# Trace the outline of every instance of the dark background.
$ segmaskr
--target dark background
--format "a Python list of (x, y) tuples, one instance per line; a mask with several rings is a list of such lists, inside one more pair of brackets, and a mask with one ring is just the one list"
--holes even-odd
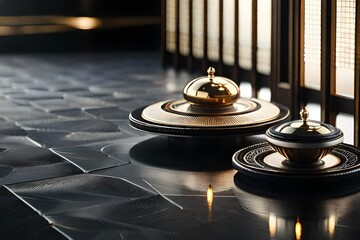
[[(113, 0), (0, 0), (0, 17), (4, 17), (15, 16), (20, 18), (24, 16), (82, 16), (97, 17), (103, 19), (111, 18), (116, 19), (121, 19), (131, 17), (159, 17), (159, 23), (150, 25), (146, 24), (133, 26), (129, 25), (115, 26), (89, 30), (82, 30), (74, 29), (64, 32), (32, 34), (20, 34), (0, 35), (0, 52), (52, 52), (107, 51), (130, 50), (136, 51), (151, 50), (160, 50), (160, 24), (161, 0), (155, 0), (147, 1), (145, 0), (119, 1)], [(20, 24), (15, 21), (11, 24), (0, 20), (0, 27), (7, 26), (17, 27)], [(33, 25), (30, 21), (27, 25)]]

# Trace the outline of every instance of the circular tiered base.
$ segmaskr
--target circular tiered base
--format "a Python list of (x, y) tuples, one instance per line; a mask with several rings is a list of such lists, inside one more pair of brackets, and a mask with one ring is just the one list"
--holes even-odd
[(285, 182), (290, 184), (294, 183), (311, 184), (322, 183), (332, 181), (338, 181), (351, 179), (360, 176), (360, 150), (348, 144), (340, 144), (335, 147), (330, 154), (321, 159), (322, 164), (307, 168), (293, 167), (287, 163), (287, 159), (278, 153), (266, 142), (264, 143), (256, 144), (240, 150), (234, 154), (232, 159), (233, 165), (239, 172), (241, 174), (257, 179), (281, 182)]
[(257, 99), (239, 99), (233, 105), (222, 107), (213, 107), (195, 106), (184, 100), (170, 100), (157, 103), (137, 109), (129, 115), (130, 125), (136, 129), (161, 135), (176, 136), (222, 136), (245, 135), (260, 133), (265, 132), (269, 127), (286, 119), (289, 117), (289, 110), (285, 107), (281, 105)]

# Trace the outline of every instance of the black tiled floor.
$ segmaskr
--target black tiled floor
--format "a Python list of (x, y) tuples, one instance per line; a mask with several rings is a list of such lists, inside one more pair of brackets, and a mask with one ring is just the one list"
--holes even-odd
[[(360, 198), (356, 183), (349, 193), (334, 192), (328, 195), (316, 194), (275, 194), (272, 189), (258, 190), (246, 187), (246, 180), (235, 171), (231, 164), (231, 156), (238, 149), (251, 144), (265, 141), (263, 134), (239, 139), (217, 138), (179, 138), (156, 136), (135, 130), (128, 126), (128, 114), (136, 108), (162, 100), (182, 98), (182, 87), (195, 76), (162, 69), (158, 53), (138, 53), (121, 53), (14, 55), (0, 56), (0, 180), (5, 186), (0, 189), (0, 227), (2, 236), (12, 239), (241, 239), (297, 239), (295, 228), (297, 220), (302, 226), (301, 239), (358, 239), (360, 233), (359, 208)], [(209, 200), (207, 194), (210, 184), (214, 192), (214, 198)]]

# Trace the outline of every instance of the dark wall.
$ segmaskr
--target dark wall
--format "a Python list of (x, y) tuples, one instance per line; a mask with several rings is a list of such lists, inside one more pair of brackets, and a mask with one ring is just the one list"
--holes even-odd
[[(150, 1), (142, 0), (123, 1), (117, 0), (0, 0), (0, 17), (19, 16), (17, 17), (32, 16), (84, 16), (97, 17), (103, 19), (115, 19), (153, 17), (159, 17), (159, 23), (153, 24), (121, 24), (89, 30), (70, 29), (66, 31), (61, 31), (53, 33), (27, 34), (13, 34), (5, 35), (0, 33), (0, 52), (17, 52), (80, 51), (104, 51), (127, 50), (159, 50), (160, 46), (160, 16), (161, 0)], [(19, 24), (15, 22), (10, 24), (0, 21), (0, 27), (3, 26), (21, 27), (21, 25), (33, 25), (31, 22)], [(111, 24), (112, 21), (106, 21)], [(36, 23), (35, 26), (40, 24)]]

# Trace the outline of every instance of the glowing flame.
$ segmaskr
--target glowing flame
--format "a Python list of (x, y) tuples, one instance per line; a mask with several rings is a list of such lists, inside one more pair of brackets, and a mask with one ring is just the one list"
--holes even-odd
[(299, 220), (299, 218), (297, 218), (297, 221), (295, 225), (295, 232), (296, 240), (300, 240), (301, 239), (302, 231), (302, 226)]
[(270, 237), (275, 237), (276, 233), (277, 223), (277, 219), (275, 215), (276, 214), (270, 213), (269, 218), (269, 227)]

